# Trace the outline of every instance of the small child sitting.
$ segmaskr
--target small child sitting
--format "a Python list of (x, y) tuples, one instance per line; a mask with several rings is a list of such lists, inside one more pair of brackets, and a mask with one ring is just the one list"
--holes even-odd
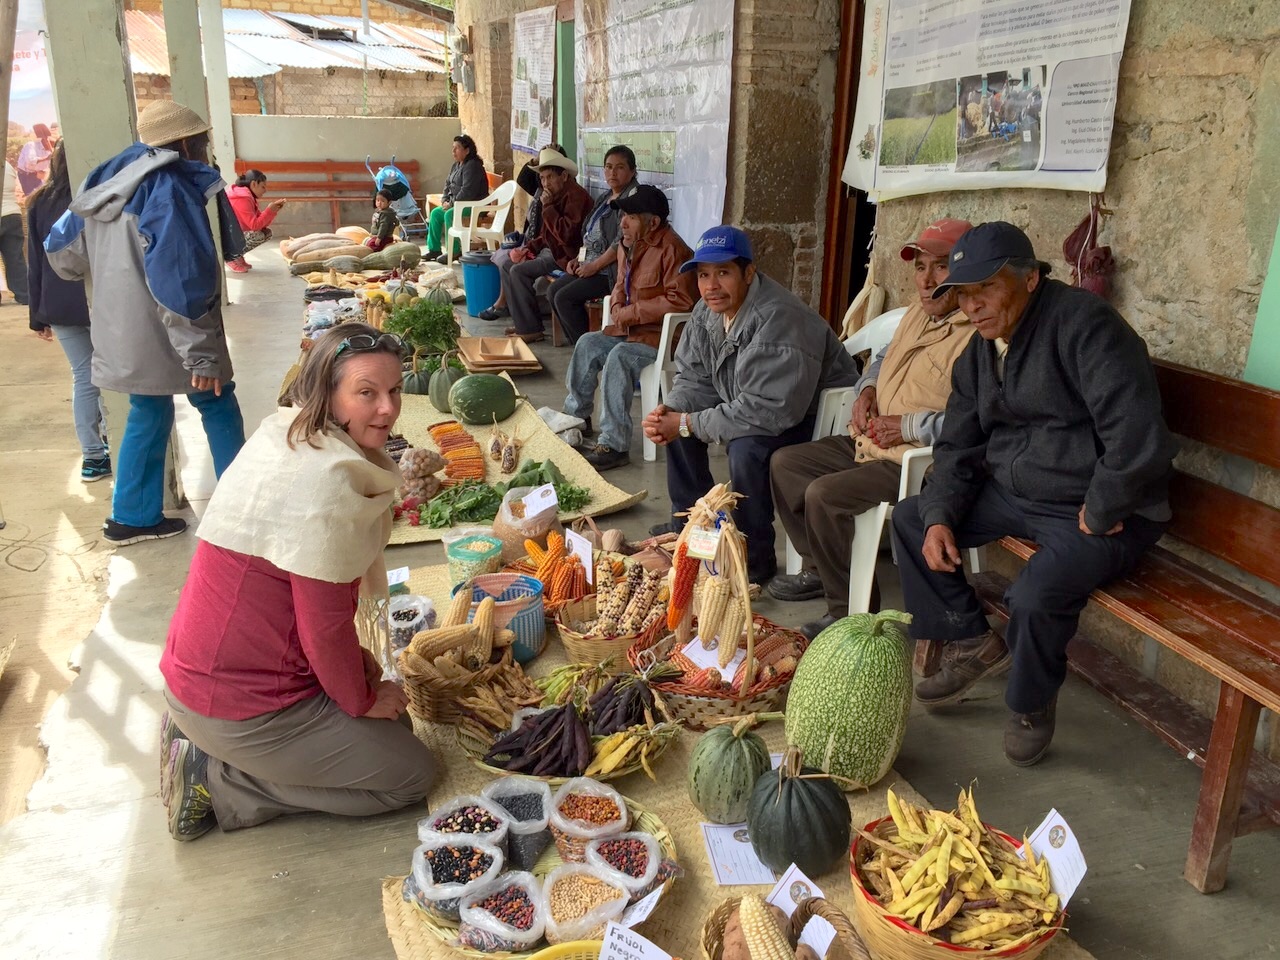
[(390, 192), (384, 188), (376, 193), (374, 200), (375, 212), (372, 218), (370, 230), (371, 236), (364, 241), (364, 245), (375, 251), (379, 251), (394, 241), (394, 232), (399, 223), (398, 217), (390, 207), (392, 198)]

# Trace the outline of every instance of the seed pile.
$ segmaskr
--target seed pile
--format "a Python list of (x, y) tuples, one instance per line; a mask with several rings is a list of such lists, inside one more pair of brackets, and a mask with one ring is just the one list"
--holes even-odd
[(559, 879), (549, 891), (547, 901), (551, 917), (557, 923), (562, 923), (582, 917), (599, 906), (620, 899), (623, 895), (617, 888), (600, 879), (584, 874), (570, 874)]
[(560, 813), (567, 819), (599, 825), (621, 820), (621, 814), (615, 802), (607, 797), (573, 793), (564, 798), (560, 806)]
[(422, 618), (422, 611), (413, 607), (408, 607), (392, 611), (390, 616), (391, 622), (391, 637), (393, 648), (400, 649), (408, 646), (417, 630), (418, 623)]
[(432, 824), (432, 830), (443, 833), (464, 833), (468, 834), (489, 833), (498, 830), (501, 824), (491, 813), (476, 805), (466, 805), (438, 818)]
[(481, 877), (492, 866), (493, 860), (492, 856), (473, 846), (454, 846), (450, 845), (428, 850), (424, 854), (431, 871), (433, 882), (438, 885), (471, 882)]
[(496, 919), (517, 930), (528, 931), (534, 924), (534, 904), (527, 891), (522, 887), (512, 885), (496, 892), (474, 906), (488, 913)]
[(542, 799), (539, 795), (531, 793), (497, 798), (500, 805), (518, 822), (524, 822), (541, 819), (543, 815), (543, 804)]
[(633, 878), (638, 878), (643, 876), (648, 867), (649, 855), (647, 847), (643, 841), (635, 838), (624, 838), (602, 841), (596, 848), (600, 854), (611, 867)]

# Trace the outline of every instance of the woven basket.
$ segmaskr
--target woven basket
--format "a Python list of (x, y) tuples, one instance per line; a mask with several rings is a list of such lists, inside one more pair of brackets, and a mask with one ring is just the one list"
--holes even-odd
[[(470, 718), (464, 717), (455, 726), (456, 739), (459, 746), (478, 768), (496, 776), (522, 776), (545, 781), (553, 786), (563, 785), (570, 777), (535, 776), (525, 773), (513, 774), (506, 770), (484, 763), (483, 758), (496, 738), (489, 730)], [(592, 779), (604, 782), (618, 780), (642, 769), (642, 765), (638, 759), (606, 774), (593, 776)], [(651, 766), (677, 738), (673, 737), (658, 743), (649, 758)]]
[(504, 666), (510, 666), (512, 662), (511, 646), (502, 649), (501, 659), (462, 678), (443, 680), (425, 677), (410, 670), (401, 656), (399, 664), (404, 680), (404, 689), (409, 702), (409, 710), (412, 716), (426, 722), (445, 724), (456, 724), (462, 716), (457, 705), (457, 699), (468, 695), (477, 685), (490, 682)]
[(570, 663), (588, 666), (595, 666), (612, 657), (611, 665), (605, 669), (611, 674), (627, 672), (627, 653), (633, 645), (650, 643), (657, 639), (665, 629), (665, 619), (661, 619), (649, 628), (644, 634), (607, 638), (580, 633), (569, 627), (571, 623), (588, 621), (596, 618), (596, 595), (592, 594), (581, 599), (563, 604), (555, 615), (555, 622)]
[[(523, 953), (486, 953), (456, 945), (458, 933), (457, 926), (441, 921), (414, 904), (414, 915), (420, 918), (425, 929), (456, 953), (481, 960), (502, 960), (512, 958), (536, 958), (540, 960), (598, 960), (601, 941), (574, 941)], [(677, 853), (673, 838), (662, 820), (642, 806), (624, 797), (633, 823), (631, 829), (651, 834), (658, 842), (664, 858), (677, 861)], [(544, 880), (552, 871), (563, 863), (555, 845), (551, 843), (531, 871), (539, 880)], [(667, 896), (676, 878), (672, 877), (662, 883), (659, 902)]]
[[(516, 637), (512, 649), (515, 661), (524, 664), (537, 657), (543, 650), (546, 640), (542, 584), (533, 576), (507, 572), (476, 575), (471, 581), (473, 593), (468, 620), (473, 620), (479, 603), (488, 596), (496, 600), (493, 625), (495, 629), (511, 629)], [(453, 588), (454, 594), (459, 589), (459, 585)]]
[[(503, 572), (517, 573), (536, 578), (537, 565), (527, 555), (503, 566)], [(556, 616), (560, 610), (570, 604), (579, 602), (575, 600), (562, 601), (552, 601), (544, 595), (544, 610), (548, 624), (556, 623)], [(617, 561), (621, 561), (625, 566), (632, 562), (630, 558), (620, 554), (609, 553), (610, 557)]]
[[(796, 942), (805, 925), (812, 916), (819, 916), (829, 921), (836, 930), (836, 935), (828, 949), (825, 960), (871, 960), (870, 954), (847, 916), (827, 900), (820, 898), (811, 898), (799, 904), (792, 916), (789, 939), (792, 943)], [(741, 898), (735, 897), (724, 901), (715, 908), (704, 923), (699, 940), (704, 960), (722, 960), (724, 932), (726, 926), (740, 902)]]
[[(856, 835), (851, 846), (850, 869), (853, 887), (854, 919), (857, 930), (869, 949), (874, 960), (958, 960), (965, 957), (1034, 959), (1040, 955), (1062, 928), (1065, 914), (1059, 913), (1056, 924), (1034, 940), (1001, 949), (984, 949), (946, 943), (927, 934), (903, 920), (888, 913), (861, 880), (857, 866), (861, 853), (861, 847), (868, 842), (860, 835)], [(864, 831), (871, 833), (888, 818), (882, 818), (867, 825)], [(1021, 845), (1018, 840), (1000, 831), (995, 831), (1016, 847)]]
[[(782, 709), (794, 673), (756, 682), (745, 696), (717, 693), (678, 682), (660, 682), (653, 684), (653, 689), (661, 694), (671, 718), (683, 720), (692, 729), (705, 729), (710, 721), (723, 717), (738, 716)], [(629, 648), (627, 655), (629, 663), (638, 670), (668, 658), (676, 644), (674, 634), (663, 637), (643, 638)], [(809, 640), (797, 631), (782, 627), (758, 615), (754, 619), (758, 660), (776, 639), (785, 642), (798, 642), (802, 653), (809, 646)]]

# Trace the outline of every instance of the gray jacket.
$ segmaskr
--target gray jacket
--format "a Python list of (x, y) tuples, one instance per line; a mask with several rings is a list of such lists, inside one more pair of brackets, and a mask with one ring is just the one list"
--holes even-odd
[(858, 367), (825, 321), (785, 287), (758, 272), (726, 337), (722, 319), (699, 300), (683, 330), (676, 356), (677, 370), (673, 386), (663, 403), (672, 410), (690, 413), (690, 427), (694, 435), (706, 441), (723, 443), (744, 436), (776, 436), (816, 413), (821, 389), (852, 386), (858, 380)]
[(44, 241), (49, 260), (58, 275), (69, 280), (92, 279), (91, 327), (94, 350), (91, 381), (98, 387), (128, 394), (169, 395), (190, 393), (193, 375), (229, 381), (233, 375), (221, 313), (222, 267), (205, 207), (225, 186), (216, 171), (206, 165), (182, 159), (176, 152), (136, 144), (91, 171), (80, 192)]

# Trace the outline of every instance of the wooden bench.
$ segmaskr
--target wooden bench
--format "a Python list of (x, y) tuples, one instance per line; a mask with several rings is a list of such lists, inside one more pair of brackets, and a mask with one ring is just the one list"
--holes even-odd
[[(250, 169), (261, 170), (268, 178), (269, 197), (285, 197), (292, 203), (329, 203), (333, 230), (341, 226), (340, 203), (366, 201), (371, 209), (375, 186), (364, 163), (357, 161), (248, 161), (236, 159), (235, 169), (238, 176)], [(399, 161), (395, 164), (410, 181), (410, 196), (419, 197), (419, 163), (413, 160)]]
[[(1280, 509), (1178, 470), (1169, 489), (1173, 519), (1162, 545), (1152, 549), (1133, 573), (1093, 592), (1091, 601), (1220, 680), (1217, 710), (1213, 724), (1163, 687), (1079, 635), (1068, 648), (1071, 669), (1204, 770), (1184, 875), (1202, 893), (1222, 889), (1234, 837), (1280, 824), (1280, 766), (1252, 750), (1261, 708), (1280, 711), (1280, 606), (1224, 578), (1187, 555), (1213, 558), (1270, 584), (1280, 585)], [(1172, 363), (1156, 361), (1156, 370), (1168, 425), (1176, 434), (1220, 452), (1275, 469), (1280, 468), (1280, 393)], [(986, 609), (1008, 620), (1002, 598), (1009, 581), (995, 574), (981, 573), (972, 578)], [(1034, 543), (1006, 537), (997, 544), (1025, 561), (1036, 552)], [(922, 640), (917, 649), (917, 667), (925, 671), (937, 660), (937, 646)]]

